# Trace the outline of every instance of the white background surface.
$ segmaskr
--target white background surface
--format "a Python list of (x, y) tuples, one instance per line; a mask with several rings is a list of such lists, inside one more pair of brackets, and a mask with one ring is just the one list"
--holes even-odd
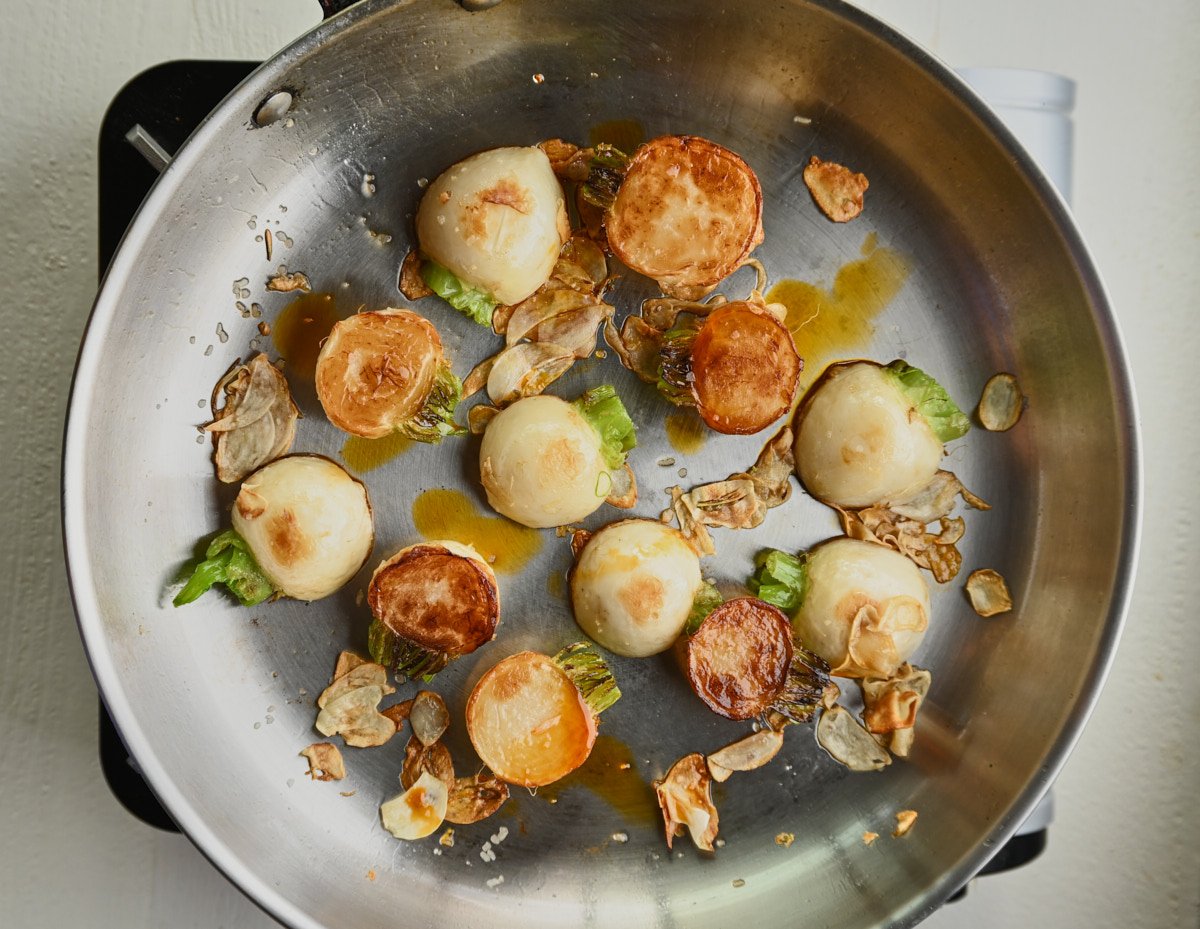
[[(1200, 65), (1200, 5), (1193, 0), (989, 0), (870, 0), (860, 3), (953, 65), (1015, 65), (1061, 72), (1078, 80), (1074, 201), (1078, 221), (1104, 275), (1127, 342), (1140, 400), (1145, 449), (1145, 539), (1129, 622), (1106, 690), (1056, 789), (1057, 815), (1046, 854), (1029, 868), (975, 882), (967, 899), (940, 911), (925, 925), (989, 927), (1196, 926), (1200, 921), (1200, 746), (1194, 726), (1200, 715), (1200, 627), (1196, 607), (1200, 584), (1196, 479), (1200, 452), (1200, 417), (1196, 414), (1200, 222)], [(317, 0), (53, 0), (0, 0), (0, 279), (6, 283), (0, 311), (4, 361), (0, 368), (0, 514), (0, 914), (5, 927), (273, 927), (182, 838), (154, 831), (129, 816), (106, 790), (97, 758), (95, 693), (74, 625), (63, 568), (58, 523), (58, 461), (69, 374), (96, 284), (96, 136), (106, 104), (129, 77), (162, 60), (189, 57), (263, 58), (318, 21)]]

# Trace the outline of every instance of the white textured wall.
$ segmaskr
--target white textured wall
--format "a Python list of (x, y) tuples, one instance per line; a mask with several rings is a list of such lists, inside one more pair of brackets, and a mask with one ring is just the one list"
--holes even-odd
[[(1193, 605), (1200, 594), (1196, 477), (1200, 453), (1200, 417), (1193, 406), (1200, 330), (1200, 185), (1196, 166), (1200, 143), (1200, 5), (1193, 0), (1005, 0), (864, 0), (860, 3), (955, 65), (1010, 65), (1059, 71), (1077, 79), (1075, 207), (1124, 327), (1140, 398), (1145, 441), (1146, 533), (1130, 619), (1106, 692), (1056, 788), (1058, 813), (1048, 852), (1031, 868), (977, 882), (967, 900), (937, 913), (926, 925), (989, 927), (1195, 926), (1200, 918), (1200, 743), (1194, 734), (1200, 713), (1200, 627)], [(70, 370), (96, 284), (95, 141), (103, 108), (124, 82), (145, 67), (175, 57), (263, 58), (318, 20), (317, 0), (0, 0), (0, 339), (0, 476), (0, 605), (0, 922), (11, 927), (266, 927), (273, 924), (230, 888), (183, 839), (155, 832), (132, 819), (107, 792), (97, 761), (95, 692), (76, 633), (63, 571), (58, 523), (58, 459)]]

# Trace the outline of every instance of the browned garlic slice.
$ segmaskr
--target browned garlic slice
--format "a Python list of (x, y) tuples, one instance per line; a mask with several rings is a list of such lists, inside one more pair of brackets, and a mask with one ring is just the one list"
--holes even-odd
[(832, 162), (826, 162), (813, 155), (803, 171), (803, 179), (818, 207), (833, 222), (846, 222), (856, 217), (862, 212), (864, 194), (870, 183), (864, 174), (854, 172), (842, 165)]
[(339, 657), (335, 670), (335, 678), (317, 699), (320, 711), (314, 727), (325, 736), (341, 735), (346, 744), (355, 747), (370, 747), (382, 745), (395, 734), (398, 725), (378, 711), (378, 705), (385, 695), (394, 693), (394, 688), (387, 683), (387, 670), (380, 665), (364, 661), (351, 653), (343, 652)]
[(380, 711), (381, 715), (385, 716), (393, 722), (396, 727), (397, 731), (402, 728), (410, 713), (414, 701), (410, 698), (397, 704), (388, 707)]
[[(991, 509), (988, 504), (967, 490), (952, 472), (941, 470), (927, 486), (911, 499), (903, 503), (886, 503), (857, 510), (838, 510), (845, 534), (851, 538), (879, 543), (899, 551), (919, 566), (930, 570), (939, 583), (946, 583), (956, 576), (961, 566), (962, 558), (957, 546), (965, 531), (965, 522), (959, 517), (949, 517), (957, 497), (961, 496), (968, 505), (981, 510)], [(928, 531), (928, 524), (940, 521), (940, 530), (935, 533)]]
[(449, 712), (443, 699), (432, 691), (422, 690), (415, 695), (409, 716), (409, 722), (417, 739), (427, 747), (438, 741), (448, 728), (450, 721)]
[(313, 780), (326, 781), (344, 779), (346, 773), (343, 759), (338, 749), (333, 744), (326, 742), (314, 743), (302, 750), (299, 754), (307, 759), (309, 766), (308, 774)]
[(989, 617), (1011, 611), (1014, 605), (1003, 576), (991, 569), (980, 569), (971, 573), (966, 583), (965, 588), (973, 608), (977, 614), (983, 617)]
[(860, 772), (881, 770), (891, 763), (890, 755), (854, 718), (850, 712), (838, 704), (823, 712), (816, 728), (816, 737), (819, 744), (831, 757), (851, 770)]
[(376, 684), (352, 689), (329, 701), (318, 715), (315, 726), (324, 736), (341, 735), (345, 743), (353, 747), (372, 747), (384, 744), (397, 731), (394, 723), (387, 717), (379, 713), (377, 708), (385, 693)]
[(630, 509), (637, 505), (638, 491), (635, 474), (627, 462), (621, 469), (611, 470), (608, 473), (611, 483), (605, 502), (617, 508), (624, 509)]
[[(239, 482), (265, 464), (287, 453), (293, 443), (299, 411), (292, 400), (286, 379), (263, 353), (258, 353), (244, 366), (236, 366), (219, 381), (213, 392), (212, 403), (216, 418), (204, 428), (215, 437), (214, 459), (218, 479), (227, 483)], [(223, 395), (223, 406), (217, 411), (216, 405)]]
[(998, 373), (988, 380), (983, 390), (977, 412), (981, 424), (989, 431), (1006, 431), (1012, 428), (1019, 420), (1023, 411), (1024, 397), (1015, 376), (1007, 373)]
[(915, 824), (918, 817), (917, 811), (913, 810), (902, 810), (895, 814), (897, 825), (892, 835), (897, 838), (903, 837), (909, 833)]
[(404, 840), (415, 840), (429, 836), (441, 826), (445, 819), (449, 792), (445, 784), (426, 771), (404, 792), (381, 805), (380, 810), (382, 825), (395, 837)]
[(475, 435), (483, 434), (491, 421), (500, 411), (497, 407), (482, 404), (472, 407), (468, 412), (467, 418), (469, 431)]
[(491, 772), (486, 770), (471, 777), (462, 777), (456, 778), (449, 794), (448, 804), (445, 819), (449, 822), (462, 825), (474, 823), (486, 818), (496, 812), (506, 801), (509, 795), (508, 785), (494, 776)]
[(862, 679), (861, 684), (864, 703), (863, 719), (868, 730), (881, 738), (894, 756), (908, 757), (915, 735), (914, 729), (917, 713), (931, 685), (931, 672), (904, 663), (891, 679)]
[[(758, 497), (768, 509), (776, 507), (789, 500), (792, 491), (791, 478), (795, 468), (794, 453), (794, 436), (790, 425), (785, 425), (763, 448), (755, 463), (745, 474), (754, 484)], [(730, 475), (737, 478), (743, 475)]]
[(691, 753), (678, 760), (661, 780), (656, 780), (653, 784), (664, 819), (667, 848), (672, 848), (675, 837), (682, 835), (685, 826), (697, 848), (711, 853), (718, 829), (718, 814), (711, 798), (711, 776), (703, 756), (698, 753)]
[(748, 771), (761, 767), (773, 759), (783, 746), (783, 732), (768, 729), (764, 729), (743, 738), (709, 755), (707, 761), (713, 779), (723, 783), (734, 771)]
[(754, 528), (761, 524), (765, 516), (767, 507), (759, 498), (753, 481), (748, 477), (740, 477), (697, 486), (684, 495), (692, 501), (689, 510), (706, 526), (739, 529)]
[(551, 343), (525, 342), (508, 347), (496, 357), (487, 379), (487, 391), (492, 403), (499, 407), (504, 407), (520, 399), (537, 395), (569, 369), (576, 359), (569, 349)]
[(680, 532), (696, 552), (702, 556), (715, 555), (715, 548), (711, 535), (703, 523), (692, 499), (676, 486), (668, 489), (671, 495), (674, 513), (679, 525)]
[(443, 784), (449, 792), (455, 780), (452, 760), (448, 750), (440, 741), (425, 745), (414, 735), (406, 745), (405, 756), (400, 777), (401, 787), (408, 788), (417, 782), (423, 773), (430, 774)]

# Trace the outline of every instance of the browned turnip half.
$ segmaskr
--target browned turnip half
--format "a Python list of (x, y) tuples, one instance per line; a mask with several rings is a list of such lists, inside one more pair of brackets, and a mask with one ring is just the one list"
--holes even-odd
[(410, 310), (389, 309), (358, 314), (335, 324), (319, 355), (314, 379), (319, 400), (330, 421), (343, 431), (366, 438), (379, 438), (399, 431), (418, 441), (437, 442), (443, 436), (463, 432), (453, 421), (454, 408), (461, 396), (461, 386), (445, 359), (440, 338), (432, 323)]
[(789, 331), (774, 315), (748, 302), (738, 301), (721, 307), (709, 314), (694, 340), (691, 353), (692, 388), (696, 398), (698, 412), (710, 428), (726, 434), (748, 434), (760, 431), (788, 412), (795, 396), (802, 364)]
[(450, 540), (417, 545), (402, 550), (377, 568), (368, 587), (368, 601), (373, 618), (369, 634), (370, 650), (376, 661), (407, 677), (430, 676), (443, 668), (449, 660), (471, 652), (492, 639), (499, 620), (500, 603), (498, 584), (490, 567), (473, 549)]
[(745, 597), (727, 601), (711, 611), (683, 643), (686, 674), (693, 690), (715, 712), (730, 719), (745, 720), (774, 711), (791, 720), (801, 722), (810, 719), (828, 682), (828, 667), (821, 659), (794, 645), (791, 622), (781, 610), (757, 598)]
[(554, 782), (579, 767), (589, 756), (597, 734), (597, 715), (621, 695), (603, 661), (585, 645), (578, 644), (563, 650), (553, 658), (529, 650), (506, 658), (485, 673), (469, 696), (466, 713), (468, 733), (478, 755), (497, 777), (507, 782), (531, 788)]
[(741, 157), (716, 143), (694, 136), (663, 136), (645, 143), (631, 156), (615, 198), (605, 214), (605, 231), (610, 249), (628, 267), (655, 280), (666, 294), (693, 299), (706, 293), (743, 264), (762, 239), (762, 191), (756, 175)]

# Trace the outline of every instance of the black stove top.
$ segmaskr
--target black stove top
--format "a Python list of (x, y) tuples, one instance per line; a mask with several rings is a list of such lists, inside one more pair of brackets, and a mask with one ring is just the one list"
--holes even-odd
[[(172, 61), (150, 68), (130, 81), (115, 97), (104, 117), (99, 138), (99, 240), (100, 268), (106, 270), (129, 223), (167, 161), (205, 117), (258, 63), (253, 61)], [(140, 774), (102, 702), (100, 709), (100, 762), (109, 788), (127, 810), (151, 826), (170, 831), (179, 831)], [(994, 856), (979, 874), (984, 875), (1017, 868), (1037, 857), (1046, 846), (1045, 828), (1015, 837)], [(958, 899), (967, 891), (964, 886), (952, 899)]]

